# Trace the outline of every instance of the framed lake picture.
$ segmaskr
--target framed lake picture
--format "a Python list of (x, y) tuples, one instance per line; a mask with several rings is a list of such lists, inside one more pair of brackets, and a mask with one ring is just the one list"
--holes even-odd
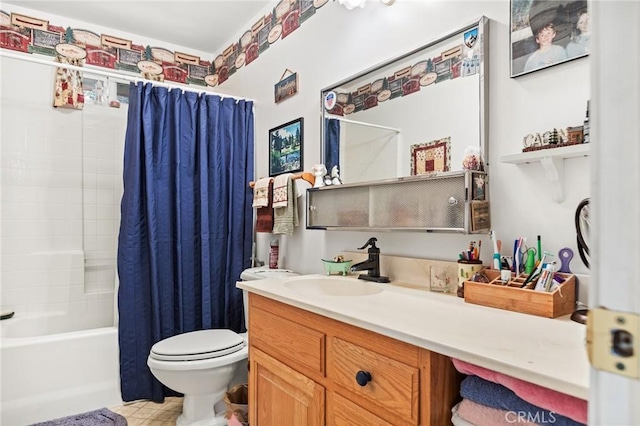
[(586, 0), (510, 0), (511, 31), (510, 36), (510, 50), (511, 77), (516, 77), (588, 55), (590, 51), (590, 18)]
[(302, 117), (289, 122), (269, 130), (269, 176), (275, 176), (284, 173), (289, 173), (301, 171), (303, 163), (303, 119)]

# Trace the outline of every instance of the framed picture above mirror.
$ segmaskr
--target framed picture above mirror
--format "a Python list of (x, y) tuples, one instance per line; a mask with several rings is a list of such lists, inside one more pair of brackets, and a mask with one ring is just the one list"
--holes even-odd
[(588, 9), (587, 0), (510, 0), (511, 29), (510, 36), (510, 51), (511, 77), (516, 77), (589, 55), (590, 49), (590, 18)]

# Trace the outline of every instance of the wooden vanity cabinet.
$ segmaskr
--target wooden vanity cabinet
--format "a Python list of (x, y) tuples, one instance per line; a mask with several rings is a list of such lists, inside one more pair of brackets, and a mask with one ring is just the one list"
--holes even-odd
[(249, 299), (249, 322), (250, 364), (249, 397), (250, 422), (251, 426), (354, 425), (451, 425), (451, 408), (459, 399), (460, 376), (454, 368), (449, 358), (415, 346), (251, 293)]

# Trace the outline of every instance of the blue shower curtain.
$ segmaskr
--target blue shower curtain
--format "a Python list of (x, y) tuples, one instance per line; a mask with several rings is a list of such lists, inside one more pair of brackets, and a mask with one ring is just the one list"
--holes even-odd
[(325, 119), (324, 123), (325, 145), (324, 159), (328, 174), (332, 172), (331, 171), (334, 166), (338, 166), (338, 170), (340, 171), (340, 121), (336, 119)]
[(175, 394), (155, 380), (146, 363), (151, 346), (158, 341), (180, 333), (213, 328), (227, 328), (237, 332), (245, 331), (241, 291), (234, 286), (244, 268), (250, 267), (252, 235), (251, 193), (248, 183), (253, 180), (253, 102), (155, 87), (150, 83), (131, 83), (124, 160), (124, 192), (121, 207), (121, 223), (118, 244), (119, 291), (118, 295), (121, 389), (123, 401), (149, 399), (159, 402), (166, 396)]

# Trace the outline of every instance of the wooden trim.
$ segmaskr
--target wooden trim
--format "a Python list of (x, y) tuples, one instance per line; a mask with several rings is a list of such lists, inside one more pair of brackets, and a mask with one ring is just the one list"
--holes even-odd
[(426, 350), (421, 349), (419, 354), (420, 358), (420, 380), (421, 384), (420, 401), (420, 425), (424, 426), (433, 425), (451, 425), (451, 409), (455, 404), (461, 400), (460, 393), (460, 386), (463, 376), (455, 368), (450, 358), (440, 354)]
[[(300, 173), (294, 174), (293, 179), (301, 179), (305, 181), (306, 181), (312, 185), (314, 185), (315, 181), (315, 177), (312, 173), (306, 172), (302, 172)], [(255, 185), (255, 182), (251, 181), (249, 185), (252, 189)]]

